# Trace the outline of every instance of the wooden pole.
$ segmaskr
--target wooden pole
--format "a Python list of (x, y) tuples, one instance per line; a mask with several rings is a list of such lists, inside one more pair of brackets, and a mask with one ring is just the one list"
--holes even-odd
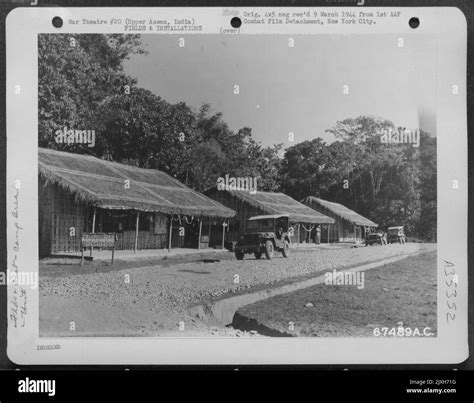
[(224, 250), (225, 240), (225, 230), (226, 226), (225, 225), (225, 220), (222, 225), (223, 229), (222, 236), (222, 250)]
[(94, 207), (93, 214), (92, 229), (92, 233), (95, 233), (95, 229), (96, 217), (96, 207)]
[(330, 241), (330, 224), (327, 224), (327, 242), (329, 245)]
[(298, 231), (297, 238), (297, 244), (299, 247), (300, 239), (300, 225), (298, 222), (297, 227), (298, 228), (297, 231)]
[(135, 234), (134, 252), (135, 253), (137, 252), (138, 242), (139, 223), (139, 212), (137, 212)]
[(210, 247), (211, 233), (212, 223), (212, 219), (209, 220), (209, 225), (208, 240), (208, 248)]
[(198, 248), (199, 250), (201, 245), (201, 241), (202, 225), (202, 219), (199, 219), (199, 229), (198, 244)]
[[(95, 206), (93, 212), (92, 228), (92, 232), (94, 235), (95, 231), (96, 215), (96, 208)], [(90, 250), (90, 256), (92, 256), (93, 247), (91, 245)]]
[(170, 219), (169, 234), (168, 251), (169, 253), (171, 249), (172, 235), (172, 223), (173, 219), (172, 215), (170, 215)]

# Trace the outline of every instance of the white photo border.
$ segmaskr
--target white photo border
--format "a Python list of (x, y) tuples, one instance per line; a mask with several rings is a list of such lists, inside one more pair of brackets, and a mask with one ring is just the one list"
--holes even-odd
[[(465, 15), (455, 7), (425, 8), (371, 8), (363, 7), (314, 8), (308, 7), (154, 8), (15, 8), (8, 16), (6, 24), (7, 96), (7, 244), (8, 272), (15, 263), (21, 271), (38, 271), (38, 34), (71, 33), (141, 33), (124, 31), (123, 25), (70, 25), (68, 19), (94, 19), (129, 18), (139, 20), (155, 17), (159, 19), (190, 18), (203, 28), (197, 32), (152, 32), (157, 35), (198, 35), (202, 34), (235, 35), (227, 32), (231, 18), (252, 11), (262, 12), (274, 10), (295, 12), (308, 10), (327, 11), (401, 12), (401, 16), (372, 25), (339, 25), (287, 24), (276, 25), (242, 24), (237, 35), (254, 34), (308, 35), (357, 34), (431, 35), (436, 38), (437, 50), (436, 102), (437, 140), (438, 240), (437, 251), (438, 273), (438, 329), (436, 338), (270, 338), (66, 337), (39, 337), (39, 289), (24, 288), (27, 301), (23, 315), (24, 322), (15, 327), (11, 311), (14, 299), (22, 290), (8, 286), (8, 326), (7, 355), (16, 364), (76, 364), (170, 365), (197, 364), (235, 365), (256, 364), (426, 364), (459, 363), (468, 357), (467, 332), (467, 118), (466, 101), (467, 25)], [(445, 282), (445, 262), (453, 263), (458, 276), (456, 320), (447, 323), (448, 305)], [(417, 30), (410, 29), (408, 22), (411, 17), (418, 17), (422, 23)], [(54, 16), (61, 16), (65, 25), (60, 29), (54, 28), (51, 22)], [(456, 96), (451, 89), (456, 85), (460, 91)], [(53, 349), (41, 349), (44, 345), (60, 347)], [(458, 181), (458, 188), (453, 187), (453, 180)]]

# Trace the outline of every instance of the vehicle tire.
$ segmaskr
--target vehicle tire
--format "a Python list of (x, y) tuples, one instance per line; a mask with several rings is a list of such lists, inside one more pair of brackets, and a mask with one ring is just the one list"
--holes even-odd
[(257, 252), (258, 251), (254, 252), (254, 255), (256, 259), (260, 259), (262, 255), (262, 252), (259, 251)]
[(283, 257), (287, 258), (289, 256), (290, 250), (288, 240), (287, 242), (285, 239), (284, 244), (282, 251)]
[(243, 260), (244, 256), (244, 255), (243, 251), (239, 248), (235, 248), (235, 256), (237, 260)]
[(274, 253), (274, 249), (273, 242), (271, 241), (267, 241), (265, 245), (265, 255), (268, 260), (272, 259)]

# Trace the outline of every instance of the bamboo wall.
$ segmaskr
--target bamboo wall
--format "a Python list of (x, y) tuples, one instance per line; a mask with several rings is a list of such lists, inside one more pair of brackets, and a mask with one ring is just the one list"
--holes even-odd
[[(248, 203), (234, 196), (230, 192), (224, 191), (220, 191), (215, 188), (207, 193), (207, 196), (236, 211), (236, 216), (229, 221), (229, 226), (225, 232), (225, 241), (237, 241), (241, 235), (245, 232), (247, 219), (253, 216), (260, 215), (264, 215), (268, 214), (263, 210)], [(294, 235), (289, 238), (292, 243), (298, 243), (298, 225), (290, 222), (290, 226), (294, 227)], [(299, 231), (300, 235), (299, 239), (302, 243), (306, 236), (308, 239), (308, 232), (306, 231), (300, 226)], [(216, 231), (215, 242), (219, 244), (222, 242), (222, 226), (219, 231)], [(311, 227), (311, 224), (305, 224), (307, 228)], [(311, 236), (314, 236), (314, 228)]]
[[(168, 247), (168, 234), (153, 235), (150, 231), (138, 231), (138, 240), (137, 245), (138, 249), (160, 249)], [(136, 234), (134, 230), (130, 230), (117, 233), (116, 250), (133, 250), (135, 246), (135, 238)]]
[[(93, 209), (60, 188), (56, 185), (51, 184), (45, 185), (40, 179), (39, 186), (39, 252), (41, 257), (68, 252), (79, 252), (82, 232), (92, 232), (92, 219)], [(138, 235), (138, 249), (159, 249), (168, 247), (168, 240), (169, 230), (164, 234), (153, 234), (152, 228), (147, 231), (139, 230)], [(128, 230), (116, 233), (118, 238), (116, 245), (116, 250), (133, 250), (135, 246), (135, 230)], [(173, 228), (172, 247), (182, 247), (184, 240), (177, 235), (178, 228)], [(97, 208), (95, 232), (101, 232), (101, 210)], [(131, 211), (130, 214), (136, 217), (136, 212)], [(74, 228), (75, 234), (71, 235), (71, 228)]]
[[(236, 211), (236, 216), (229, 221), (229, 227), (227, 227), (225, 234), (225, 241), (237, 241), (240, 234), (244, 234), (247, 219), (253, 216), (265, 214), (263, 210), (253, 206), (245, 202), (225, 191), (221, 191), (214, 189), (208, 193), (207, 196)], [(216, 234), (216, 242), (222, 241), (222, 235)], [(222, 229), (218, 232), (222, 233)]]
[[(330, 242), (354, 242), (363, 241), (365, 238), (365, 231), (364, 226), (356, 225), (348, 221), (343, 219), (328, 209), (316, 203), (312, 202), (307, 205), (316, 211), (334, 219), (335, 223), (329, 225), (329, 238)], [(327, 230), (323, 227), (321, 236), (322, 238), (322, 242), (327, 242)]]
[(72, 252), (80, 250), (80, 244), (81, 236), (87, 224), (86, 219), (87, 209), (85, 205), (75, 200), (74, 196), (61, 190), (58, 186), (49, 184), (45, 186), (44, 182), (40, 180), (38, 188), (39, 190), (39, 252), (40, 256), (47, 256), (53, 253), (62, 252)]
[[(80, 245), (82, 232), (92, 232), (92, 221), (93, 209), (56, 185), (51, 184), (45, 185), (44, 181), (39, 180), (39, 253), (41, 257), (68, 252), (80, 252)], [(199, 222), (196, 218), (189, 224), (182, 219), (181, 223), (177, 220), (173, 220), (171, 243), (171, 248), (198, 248), (198, 234)], [(133, 250), (135, 246), (135, 239), (136, 233), (135, 229), (128, 229), (121, 231), (113, 230), (107, 230), (103, 211), (98, 207), (96, 211), (95, 232), (113, 232), (117, 234), (116, 250)], [(169, 215), (167, 221), (166, 233), (154, 234), (152, 224), (147, 230), (139, 229), (138, 234), (137, 249), (163, 249), (169, 247)], [(202, 235), (209, 238), (209, 243), (202, 244), (203, 247), (221, 245), (222, 239), (222, 223), (217, 220), (212, 222), (211, 233), (209, 237), (210, 220), (203, 218)], [(134, 224), (136, 219), (136, 211), (129, 211), (129, 218)], [(180, 227), (184, 227), (184, 235), (180, 235)], [(75, 234), (71, 235), (70, 230), (73, 226)], [(141, 212), (139, 220), (144, 218)], [(110, 227), (110, 217), (108, 223)]]

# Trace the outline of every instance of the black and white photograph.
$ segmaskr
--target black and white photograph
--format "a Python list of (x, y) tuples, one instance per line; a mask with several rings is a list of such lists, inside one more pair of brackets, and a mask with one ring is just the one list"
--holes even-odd
[(393, 35), (297, 37), (251, 35), (225, 38), (213, 35), (191, 36), (119, 34), (42, 35), (38, 36), (38, 165), (40, 336), (335, 337), (374, 337), (402, 333), (407, 337), (437, 337), (436, 275), (437, 209), (437, 163), (435, 93), (436, 42), (426, 37), (408, 38), (406, 48), (396, 52), (388, 44), (398, 41)]
[[(75, 8), (69, 13), (48, 7), (16, 10), (8, 16), (7, 115), (7, 238), (8, 286), (8, 355), (14, 363), (105, 365), (272, 365), (460, 363), (467, 357), (467, 186), (465, 46), (467, 26), (459, 9), (341, 8)], [(18, 36), (18, 22), (39, 17)]]

